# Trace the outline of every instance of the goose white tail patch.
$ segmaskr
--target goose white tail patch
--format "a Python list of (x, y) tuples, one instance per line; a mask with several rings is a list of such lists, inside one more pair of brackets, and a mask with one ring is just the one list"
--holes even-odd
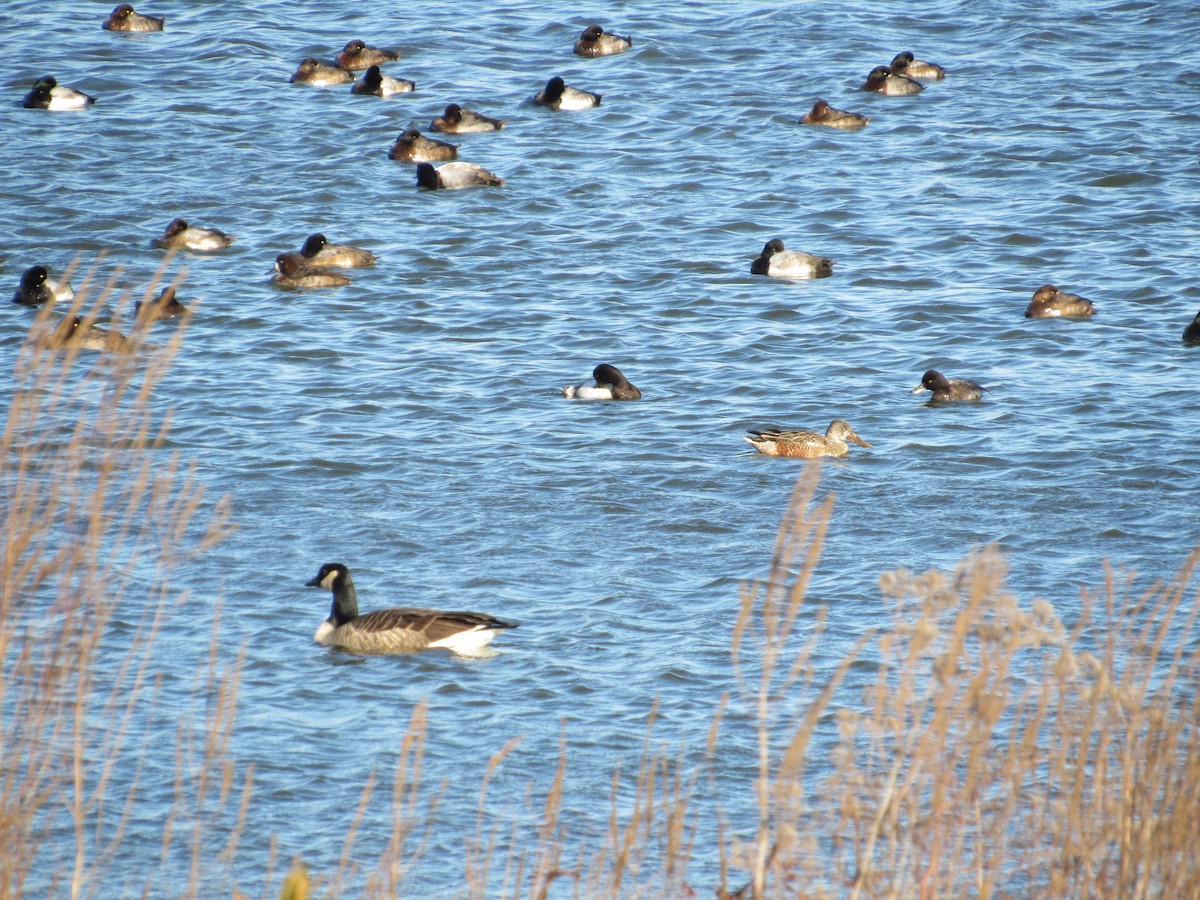
[(460, 654), (470, 654), (478, 652), (490, 642), (498, 631), (480, 625), (470, 630), (461, 632), (430, 644), (430, 648), (445, 648)]

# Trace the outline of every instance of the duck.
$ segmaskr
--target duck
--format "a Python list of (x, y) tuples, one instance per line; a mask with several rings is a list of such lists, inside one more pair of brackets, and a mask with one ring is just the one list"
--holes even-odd
[(518, 627), (519, 623), (499, 619), (489, 614), (473, 612), (454, 612), (412, 607), (395, 607), (359, 614), (356, 591), (348, 568), (342, 563), (326, 563), (305, 586), (329, 589), (333, 597), (330, 615), (314, 633), (316, 644), (339, 647), (357, 653), (406, 653), (443, 648), (459, 654), (469, 655), (478, 652), (503, 630)]
[(74, 297), (74, 291), (65, 278), (53, 279), (45, 266), (34, 265), (23, 272), (17, 289), (12, 299), (14, 303), (29, 307), (34, 307), (59, 301), (71, 301)]
[(372, 266), (377, 259), (372, 252), (347, 245), (329, 244), (322, 233), (314, 233), (307, 238), (299, 253), (304, 257), (306, 265), (313, 267), (333, 267), (354, 268)]
[(140, 300), (135, 303), (135, 317), (138, 322), (152, 322), (186, 315), (188, 310), (176, 297), (176, 290), (174, 286), (168, 286), (163, 289), (156, 299), (144, 302)]
[(75, 314), (68, 314), (42, 339), (42, 346), (51, 350), (77, 349), (98, 350), (109, 350), (115, 352), (128, 352), (132, 346), (128, 338), (119, 332), (107, 330), (86, 322), (83, 316)]
[(1185, 328), (1182, 338), (1185, 343), (1193, 344), (1200, 343), (1200, 312), (1196, 316)]
[(773, 239), (766, 243), (760, 255), (752, 261), (751, 274), (778, 277), (803, 278), (821, 278), (830, 276), (835, 262), (829, 259), (802, 251), (785, 250), (783, 240)]
[(846, 130), (856, 130), (864, 127), (871, 121), (870, 117), (833, 108), (824, 99), (818, 99), (814, 104), (811, 110), (800, 119), (800, 124), (813, 125), (821, 125)]
[(955, 401), (979, 401), (987, 389), (972, 381), (964, 379), (949, 379), (941, 373), (935, 370), (928, 370), (924, 374), (920, 383), (909, 392), (914, 395), (929, 391), (933, 392), (932, 400), (936, 402)]
[(895, 96), (915, 94), (923, 90), (923, 85), (909, 77), (895, 73), (886, 66), (877, 66), (869, 74), (866, 80), (861, 86), (864, 91), (874, 92), (889, 96)]
[(416, 128), (410, 128), (399, 135), (396, 141), (389, 150), (388, 157), (394, 160), (412, 162), (426, 162), (454, 160), (457, 156), (458, 146), (450, 143), (424, 137)]
[(452, 190), (475, 186), (499, 186), (505, 184), (504, 180), (480, 166), (465, 162), (450, 162), (436, 168), (428, 162), (420, 162), (417, 166), (417, 185), (427, 190)]
[(589, 57), (596, 57), (621, 53), (629, 50), (632, 45), (632, 39), (605, 32), (599, 24), (593, 24), (584, 30), (574, 46), (574, 52), (578, 55)]
[(190, 225), (184, 218), (176, 218), (169, 223), (162, 236), (157, 242), (159, 246), (165, 249), (184, 249), (196, 251), (214, 251), (230, 247), (236, 238), (219, 230)]
[(945, 69), (939, 65), (916, 59), (911, 51), (903, 51), (894, 57), (889, 67), (892, 73), (915, 79), (940, 80), (945, 77)]
[(562, 388), (563, 396), (569, 399), (594, 400), (636, 400), (642, 397), (641, 391), (627, 380), (616, 366), (609, 364), (599, 364), (593, 371), (594, 386), (586, 384), (576, 386), (568, 385)]
[(335, 64), (346, 71), (356, 71), (365, 70), (372, 66), (399, 59), (399, 52), (377, 48), (366, 44), (361, 39), (355, 39), (348, 42), (341, 53), (335, 58)]
[(343, 274), (308, 265), (306, 260), (300, 253), (282, 253), (277, 256), (272, 280), (277, 286), (292, 289), (315, 289), (345, 286), (351, 283), (351, 279)]
[(858, 436), (847, 421), (839, 419), (831, 422), (824, 435), (810, 431), (749, 430), (750, 436), (743, 436), (758, 452), (765, 455), (810, 458), (829, 456), (845, 457), (849, 455), (848, 441), (870, 449), (872, 445)]
[(83, 109), (95, 103), (97, 99), (70, 87), (59, 84), (54, 76), (45, 76), (36, 81), (32, 89), (24, 98), (23, 107), (29, 109), (45, 109), (55, 111), (61, 111)]
[(1036, 290), (1024, 313), (1026, 318), (1070, 317), (1081, 318), (1094, 315), (1096, 308), (1093, 302), (1080, 296), (1061, 291), (1053, 284), (1045, 284)]
[(430, 131), (442, 133), (473, 133), (495, 131), (502, 129), (507, 120), (501, 120), (489, 117), (461, 107), (457, 104), (449, 104), (442, 115), (431, 122)]
[(601, 95), (575, 88), (566, 85), (560, 76), (555, 76), (549, 79), (544, 89), (536, 94), (533, 99), (535, 104), (557, 110), (573, 111), (594, 108), (599, 106), (601, 102)]
[(362, 78), (351, 86), (351, 93), (358, 95), (371, 95), (384, 98), (398, 94), (411, 92), (415, 90), (415, 82), (382, 74), (378, 65), (372, 65), (365, 72)]
[(103, 24), (102, 29), (117, 32), (163, 32), (165, 19), (160, 17), (155, 17), (138, 14), (130, 4), (124, 3), (117, 6)]
[(301, 62), (293, 75), (289, 78), (289, 83), (299, 83), (317, 86), (331, 86), (349, 83), (355, 80), (353, 75), (346, 70), (334, 65), (319, 60), (313, 57), (308, 57)]

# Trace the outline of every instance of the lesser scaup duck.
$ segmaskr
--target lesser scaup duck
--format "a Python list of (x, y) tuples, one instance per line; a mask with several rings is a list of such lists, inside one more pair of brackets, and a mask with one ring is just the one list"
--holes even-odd
[(24, 97), (23, 108), (59, 111), (83, 109), (95, 103), (95, 98), (67, 86), (59, 85), (53, 76), (45, 76), (37, 81), (30, 92)]
[(869, 74), (862, 86), (862, 90), (893, 96), (908, 95), (917, 93), (923, 90), (923, 86), (912, 78), (894, 73), (886, 66), (877, 66)]
[(425, 137), (416, 129), (411, 128), (400, 134), (390, 149), (388, 155), (390, 159), (417, 163), (452, 160), (456, 158), (458, 149), (457, 145)]
[(400, 55), (397, 51), (386, 50), (367, 45), (361, 39), (355, 39), (348, 42), (341, 53), (336, 57), (335, 61), (338, 66), (349, 71), (365, 70), (372, 66), (399, 59)]
[(346, 70), (334, 65), (323, 62), (313, 57), (309, 57), (303, 60), (289, 80), (290, 83), (300, 83), (318, 86), (329, 86), (349, 83), (354, 81), (354, 76)]
[(636, 400), (642, 397), (640, 390), (629, 382), (616, 366), (608, 364), (597, 365), (592, 373), (595, 385), (564, 386), (562, 390), (563, 396), (569, 399), (594, 400)]
[(814, 458), (826, 456), (847, 456), (849, 452), (848, 441), (870, 449), (871, 445), (856, 434), (846, 420), (833, 420), (824, 435), (810, 431), (751, 430), (745, 438), (758, 452), (766, 455), (807, 458)]
[(821, 125), (846, 130), (856, 130), (868, 125), (870, 117), (833, 108), (824, 99), (818, 99), (810, 111), (800, 119), (801, 124), (814, 125)]
[(162, 238), (156, 243), (164, 249), (186, 249), (196, 251), (215, 251), (229, 247), (235, 240), (234, 236), (218, 230), (189, 225), (187, 221), (181, 218), (175, 218), (167, 227)]
[(106, 330), (93, 324), (87, 324), (82, 315), (68, 314), (42, 339), (41, 343), (46, 349), (57, 350), (69, 349), (108, 350), (115, 352), (128, 352), (132, 346), (128, 338), (119, 332)]
[(378, 65), (372, 65), (365, 72), (362, 78), (351, 86), (351, 92), (358, 95), (370, 95), (385, 98), (398, 94), (411, 92), (415, 90), (415, 82), (382, 74)]
[(354, 268), (370, 266), (375, 263), (376, 257), (372, 252), (347, 245), (329, 244), (322, 233), (314, 233), (308, 237), (299, 252), (305, 259), (307, 265), (318, 267), (335, 267)]
[(339, 563), (326, 563), (306, 586), (330, 589), (333, 597), (331, 613), (314, 634), (315, 643), (362, 653), (403, 653), (442, 648), (463, 654), (474, 653), (485, 647), (501, 630), (518, 627), (518, 623), (501, 620), (487, 614), (471, 612), (450, 612), (419, 608), (397, 607), (359, 614), (356, 591), (347, 567)]
[(277, 286), (293, 289), (314, 289), (338, 287), (350, 284), (352, 279), (342, 273), (332, 272), (325, 268), (315, 267), (307, 264), (307, 260), (300, 253), (282, 253), (277, 256), (272, 280)]
[(34, 307), (58, 301), (68, 301), (74, 298), (74, 291), (65, 278), (53, 279), (45, 266), (36, 265), (24, 270), (17, 289), (12, 299), (14, 303), (29, 307)]
[(1095, 313), (1096, 308), (1092, 301), (1076, 295), (1061, 291), (1053, 284), (1046, 284), (1036, 290), (1024, 313), (1026, 318), (1066, 317), (1079, 318), (1091, 316)]
[(625, 52), (632, 46), (631, 38), (605, 32), (600, 25), (594, 24), (585, 29), (574, 46), (574, 52), (579, 55), (587, 57), (597, 57)]
[(186, 315), (189, 311), (176, 297), (176, 290), (174, 286), (168, 286), (163, 289), (157, 298), (144, 302), (139, 300), (135, 304), (135, 316), (137, 321), (147, 323)]
[(500, 130), (504, 125), (506, 121), (492, 118), (461, 107), (456, 104), (448, 104), (442, 116), (434, 119), (431, 124), (431, 131), (446, 133), (474, 133)]
[(932, 400), (937, 402), (954, 401), (979, 401), (987, 389), (972, 381), (964, 379), (949, 379), (936, 370), (929, 370), (924, 373), (921, 383), (909, 392), (915, 395), (927, 391), (933, 391)]
[(594, 108), (599, 106), (601, 102), (601, 95), (575, 88), (566, 85), (560, 76), (553, 76), (547, 83), (544, 89), (536, 94), (533, 99), (536, 105), (544, 106), (551, 109), (573, 111)]
[(915, 59), (912, 51), (903, 51), (895, 56), (889, 67), (893, 73), (915, 79), (940, 80), (945, 77), (945, 69), (937, 64)]
[(1182, 338), (1185, 343), (1193, 344), (1200, 343), (1200, 313), (1198, 313), (1191, 323), (1186, 326)]
[(117, 6), (103, 24), (103, 30), (126, 32), (161, 32), (164, 27), (164, 18), (159, 18), (138, 14), (130, 4), (125, 3)]
[(465, 162), (451, 162), (435, 168), (431, 163), (422, 162), (417, 164), (417, 183), (419, 187), (428, 190), (452, 190), (475, 186), (499, 186), (505, 184), (504, 180), (480, 166)]
[(833, 261), (829, 259), (801, 251), (785, 250), (783, 240), (773, 239), (766, 243), (759, 257), (754, 259), (751, 266), (751, 274), (807, 279), (827, 277), (832, 274)]

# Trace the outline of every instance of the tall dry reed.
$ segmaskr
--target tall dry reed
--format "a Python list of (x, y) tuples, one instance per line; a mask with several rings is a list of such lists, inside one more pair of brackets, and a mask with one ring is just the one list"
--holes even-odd
[[(4, 543), (0, 581), (0, 753), (5, 763), (0, 781), (0, 893), (15, 897), (34, 887), (74, 897), (103, 894), (104, 878), (119, 849), (137, 802), (137, 768), (148, 738), (137, 712), (149, 697), (156, 635), (180, 599), (170, 589), (171, 569), (207, 550), (228, 531), (228, 505), (222, 501), (208, 508), (193, 471), (162, 448), (169, 417), (157, 414), (151, 398), (181, 346), (183, 327), (151, 340), (144, 329), (134, 330), (127, 350), (51, 349), (45, 338), (61, 315), (78, 314), (90, 325), (111, 298), (122, 312), (129, 298), (116, 298), (112, 283), (101, 287), (92, 271), (72, 304), (41, 310), (17, 356), (0, 449), (0, 534)], [(117, 613), (129, 626), (118, 639), (111, 627)], [(212, 722), (209, 730), (227, 737), (228, 723)], [(40, 873), (38, 885), (27, 884), (32, 872)], [(205, 748), (211, 764), (217, 747)]]

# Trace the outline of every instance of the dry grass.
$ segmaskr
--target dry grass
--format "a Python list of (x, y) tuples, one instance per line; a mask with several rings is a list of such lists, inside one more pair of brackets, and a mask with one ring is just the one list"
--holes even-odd
[[(1137, 593), (1131, 576), (1108, 570), (1097, 592), (1085, 593), (1069, 625), (1045, 601), (1021, 602), (1005, 589), (1006, 563), (993, 548), (971, 553), (953, 572), (885, 573), (879, 587), (893, 619), (838, 660), (827, 659), (820, 611), (804, 608), (833, 514), (833, 498), (818, 499), (819, 467), (809, 465), (797, 485), (765, 580), (745, 586), (731, 634), (730, 693), (714, 710), (704, 763), (656, 735), (657, 706), (650, 700), (641, 759), (635, 773), (613, 772), (606, 825), (596, 834), (563, 816), (571, 743), (564, 726), (556, 771), (525, 817), (502, 818), (488, 810), (488, 785), (521, 741), (502, 746), (482, 769), (474, 833), (464, 835), (462, 891), (472, 897), (722, 897), (1199, 896), (1200, 753), (1197, 744), (1200, 649), (1194, 555), (1174, 578)], [(193, 472), (161, 447), (168, 421), (150, 402), (183, 338), (182, 326), (155, 347), (135, 330), (130, 354), (23, 347), (1, 444), (4, 563), (0, 592), (0, 842), (0, 897), (37, 893), (104, 896), (127, 888), (150, 895), (201, 896), (228, 891), (216, 870), (230, 872), (251, 803), (254, 772), (231, 757), (241, 660), (222, 661), (214, 638), (196, 684), (195, 713), (180, 722), (176, 744), (175, 803), (163, 828), (159, 868), (132, 876), (112, 872), (135, 811), (155, 690), (150, 676), (158, 634), (182, 598), (169, 587), (172, 569), (195, 559), (229, 530), (226, 504), (206, 505)], [(377, 779), (368, 778), (336, 872), (309, 874), (297, 860), (285, 882), (289, 897), (421, 893), (412, 871), (427, 852), (441, 792), (422, 789), (429, 710), (420, 704), (403, 738), (392, 784), (390, 833), (377, 861), (355, 859), (357, 831), (369, 809)], [(731, 786), (725, 747), (754, 747), (755, 778)], [(98, 296), (91, 318), (111, 293), (92, 284), (79, 292)], [(705, 860), (704, 886), (694, 886), (694, 856)], [(278, 883), (271, 854), (266, 893)], [(52, 324), (43, 311), (34, 331)]]
[[(51, 890), (75, 897), (98, 893), (100, 880), (120, 846), (137, 799), (137, 778), (115, 777), (144, 750), (144, 739), (133, 732), (150, 691), (149, 674), (156, 636), (179, 598), (170, 591), (170, 570), (205, 551), (228, 531), (227, 503), (206, 510), (192, 471), (161, 450), (167, 422), (155, 413), (150, 399), (179, 348), (183, 328), (153, 347), (142, 330), (132, 334), (132, 352), (49, 349), (39, 340), (68, 309), (42, 310), (17, 358), (12, 398), (0, 443), (3, 570), (0, 574), (0, 747), (5, 763), (0, 789), (0, 893), (21, 896), (32, 871), (56, 873)], [(96, 285), (93, 272), (86, 280), (71, 311), (92, 322), (113, 291)], [(231, 720), (210, 722), (200, 771), (214, 765)], [(110, 627), (117, 612), (130, 627), (117, 637)], [(120, 655), (98, 653), (105, 642), (121, 641)], [(235, 689), (226, 681), (221, 707), (228, 707)], [(203, 807), (207, 791), (202, 786), (194, 799)], [(229, 787), (221, 774), (222, 799)]]

